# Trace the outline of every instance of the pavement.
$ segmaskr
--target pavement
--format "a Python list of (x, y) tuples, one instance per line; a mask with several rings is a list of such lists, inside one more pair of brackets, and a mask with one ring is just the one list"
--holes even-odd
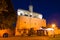
[(49, 37), (45, 36), (29, 36), (25, 37), (26, 36), (22, 37), (12, 37), (4, 38), (0, 38), (0, 40), (49, 40)]

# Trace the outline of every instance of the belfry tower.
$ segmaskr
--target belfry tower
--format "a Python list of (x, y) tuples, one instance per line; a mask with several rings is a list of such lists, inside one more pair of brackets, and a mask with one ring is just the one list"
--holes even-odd
[(11, 2), (11, 0), (0, 0), (0, 28), (5, 28), (3, 29), (8, 28), (13, 28), (13, 26), (16, 22), (16, 12), (14, 10), (13, 6)]

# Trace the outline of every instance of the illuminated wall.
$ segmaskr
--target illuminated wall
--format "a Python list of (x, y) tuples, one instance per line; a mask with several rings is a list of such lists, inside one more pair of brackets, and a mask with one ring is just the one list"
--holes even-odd
[(18, 16), (17, 23), (16, 27), (20, 29), (30, 29), (31, 28), (38, 29), (43, 26), (44, 27), (46, 27), (46, 21), (43, 19), (35, 18), (24, 16)]

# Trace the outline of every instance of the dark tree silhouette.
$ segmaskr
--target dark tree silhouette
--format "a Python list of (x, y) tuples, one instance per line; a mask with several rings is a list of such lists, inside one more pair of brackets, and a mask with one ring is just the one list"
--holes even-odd
[[(15, 23), (16, 23), (16, 16), (17, 16), (15, 11), (14, 10), (13, 6), (11, 2), (11, 0), (0, 0), (0, 29), (2, 27), (3, 29), (8, 28), (12, 29), (16, 28), (12, 25)], [(2, 26), (2, 25), (3, 25), (4, 26)]]

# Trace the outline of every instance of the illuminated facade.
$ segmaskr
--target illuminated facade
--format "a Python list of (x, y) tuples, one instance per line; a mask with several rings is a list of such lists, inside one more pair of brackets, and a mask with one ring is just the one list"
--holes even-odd
[[(42, 15), (37, 13), (34, 13), (31, 15), (30, 12), (27, 11), (24, 11), (24, 10), (18, 10), (18, 19), (17, 20), (18, 22), (17, 23), (18, 26), (17, 27), (19, 27), (20, 26), (21, 29), (23, 29), (23, 28), (27, 28), (28, 30), (29, 28), (37, 28), (37, 29), (43, 26), (43, 27), (46, 27), (46, 20), (42, 18)], [(20, 13), (20, 14), (19, 14)], [(19, 24), (19, 25), (18, 24)]]
[[(42, 27), (46, 27), (46, 21), (43, 17), (43, 15), (35, 12), (25, 11), (27, 10), (18, 9), (17, 12), (18, 15), (17, 18), (16, 30), (16, 34), (14, 35), (20, 35), (20, 31), (19, 33), (20, 29), (22, 32), (22, 29), (26, 29), (29, 30), (31, 28), (35, 29), (33, 30), (38, 30)], [(19, 31), (18, 32), (18, 30), (19, 30)]]

